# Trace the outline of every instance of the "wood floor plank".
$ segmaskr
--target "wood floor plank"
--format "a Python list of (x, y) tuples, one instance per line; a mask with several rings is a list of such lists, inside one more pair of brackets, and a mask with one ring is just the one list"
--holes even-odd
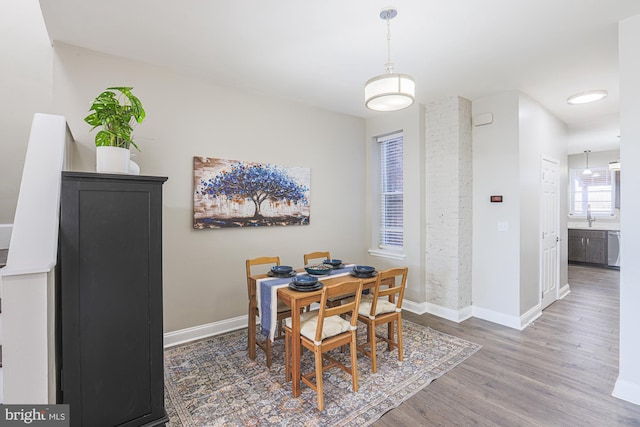
[(460, 365), (440, 378), (397, 408), (384, 415), (374, 426), (457, 426), (461, 425), (504, 426), (640, 426), (640, 406), (612, 397), (611, 393), (618, 375), (619, 329), (619, 271), (571, 265), (569, 269), (570, 294), (547, 308), (540, 317), (523, 331), (519, 331), (474, 318), (457, 324), (431, 315), (416, 315), (405, 311), (402, 316), (412, 321), (480, 344), (484, 347)]

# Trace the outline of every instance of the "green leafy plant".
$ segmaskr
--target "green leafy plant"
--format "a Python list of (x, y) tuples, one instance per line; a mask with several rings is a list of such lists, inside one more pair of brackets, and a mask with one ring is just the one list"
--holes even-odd
[[(95, 141), (96, 146), (107, 146), (120, 147), (129, 149), (132, 144), (139, 151), (139, 147), (133, 142), (131, 134), (133, 130), (132, 124), (136, 122), (141, 124), (146, 116), (146, 113), (141, 102), (131, 91), (133, 87), (110, 87), (96, 97), (90, 109), (92, 113), (85, 118), (85, 122), (92, 126), (91, 132), (98, 127), (102, 126), (102, 129), (96, 134)], [(118, 96), (114, 91), (121, 92)]]

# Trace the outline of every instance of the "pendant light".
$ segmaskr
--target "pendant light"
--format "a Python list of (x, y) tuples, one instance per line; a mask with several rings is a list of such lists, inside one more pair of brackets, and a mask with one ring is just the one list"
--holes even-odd
[(589, 168), (589, 153), (592, 151), (588, 150), (585, 150), (584, 152), (586, 156), (586, 167), (583, 171), (582, 174), (585, 175), (592, 175), (592, 171)]
[(370, 110), (383, 112), (400, 110), (411, 106), (415, 100), (415, 81), (410, 75), (393, 72), (393, 64), (391, 61), (391, 51), (390, 42), (391, 38), (390, 29), (390, 20), (397, 16), (397, 10), (393, 8), (383, 9), (380, 13), (380, 18), (387, 21), (387, 49), (388, 57), (385, 66), (386, 72), (368, 80), (365, 85), (365, 106)]

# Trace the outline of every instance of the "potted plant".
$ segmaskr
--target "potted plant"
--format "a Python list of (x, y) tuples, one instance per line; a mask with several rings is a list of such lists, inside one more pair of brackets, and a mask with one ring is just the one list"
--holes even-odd
[(91, 132), (101, 125), (102, 129), (95, 135), (96, 153), (96, 172), (115, 173), (134, 173), (140, 169), (134, 164), (130, 165), (130, 147), (132, 146), (141, 151), (132, 138), (133, 122), (142, 123), (146, 114), (141, 102), (132, 92), (133, 87), (110, 87), (96, 97), (90, 109), (91, 113), (83, 120), (92, 126)]

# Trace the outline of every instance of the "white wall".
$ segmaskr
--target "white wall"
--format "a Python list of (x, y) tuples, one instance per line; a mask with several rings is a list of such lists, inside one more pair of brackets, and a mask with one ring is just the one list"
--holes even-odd
[[(55, 44), (54, 93), (57, 108), (65, 114), (77, 142), (77, 164), (80, 169), (95, 170), (93, 135), (83, 121), (93, 97), (110, 85), (131, 85), (147, 111), (147, 119), (133, 132), (142, 150), (136, 157), (143, 174), (169, 176), (164, 188), (164, 310), (165, 331), (173, 331), (247, 315), (247, 294), (244, 259), (267, 255), (279, 255), (284, 264), (302, 266), (302, 253), (318, 250), (330, 250), (334, 257), (355, 262), (365, 262), (365, 166), (366, 160), (364, 120), (357, 118), (223, 88), (211, 81), (62, 44)], [(311, 217), (309, 226), (267, 227), (238, 229), (192, 230), (193, 155), (311, 168)]]
[(640, 311), (637, 306), (640, 299), (640, 265), (634, 257), (640, 252), (640, 199), (637, 194), (637, 190), (640, 186), (640, 130), (640, 104), (638, 100), (640, 96), (640, 57), (638, 53), (640, 46), (640, 16), (635, 16), (619, 23), (619, 53), (621, 106), (620, 110), (621, 126), (621, 180), (624, 184), (621, 189), (621, 233), (624, 237), (621, 241), (620, 308), (620, 341), (619, 374), (614, 390), (613, 395), (640, 405), (640, 341), (638, 337), (638, 325), (640, 325)]
[[(513, 326), (519, 316), (520, 298), (520, 202), (519, 137), (518, 92), (507, 92), (474, 100), (472, 105), (473, 117), (485, 113), (493, 113), (494, 120), (492, 124), (474, 127), (473, 132), (473, 280), (473, 294), (474, 316)], [(490, 195), (503, 195), (503, 203), (490, 203)], [(498, 223), (507, 227), (506, 231), (498, 231)]]
[(51, 48), (37, 0), (3, 0), (0, 16), (0, 55), (1, 59), (0, 88), (4, 102), (0, 103), (0, 224), (9, 224), (13, 222), (28, 139), (33, 115), (37, 112), (51, 112), (52, 99), (51, 88)]
[[(566, 242), (566, 161), (566, 126), (532, 99), (519, 92), (511, 91), (475, 100), (473, 104), (473, 115), (493, 112), (494, 122), (489, 125), (473, 127), (474, 188), (473, 261), (473, 293), (474, 315), (516, 328), (523, 326), (527, 321), (523, 316), (532, 311), (539, 311), (540, 297), (539, 271), (540, 215), (540, 168), (543, 155), (559, 161), (560, 195), (560, 237)], [(560, 286), (567, 283), (567, 260), (566, 243), (560, 245)], [(503, 195), (503, 203), (489, 203), (490, 195)], [(500, 225), (504, 231), (498, 231)]]
[(406, 265), (409, 269), (405, 299), (418, 303), (426, 302), (426, 294), (424, 286), (424, 273), (422, 260), (424, 252), (424, 154), (423, 107), (415, 103), (412, 107), (400, 111), (380, 114), (366, 121), (366, 167), (365, 230), (365, 244), (367, 249), (377, 249), (377, 221), (378, 201), (371, 197), (378, 183), (377, 166), (377, 147), (375, 137), (402, 130), (404, 139), (404, 217), (405, 231), (404, 260), (396, 260), (368, 255), (367, 262), (382, 269)]
[(521, 199), (520, 214), (521, 218), (520, 267), (520, 316), (533, 309), (540, 303), (540, 268), (539, 259), (540, 255), (541, 217), (541, 160), (544, 156), (558, 161), (559, 197), (559, 235), (561, 239), (559, 244), (560, 270), (559, 286), (565, 285), (568, 279), (567, 246), (567, 212), (568, 208), (567, 195), (567, 126), (534, 100), (523, 94), (519, 95), (519, 116), (520, 130), (519, 135), (520, 157), (520, 189)]

